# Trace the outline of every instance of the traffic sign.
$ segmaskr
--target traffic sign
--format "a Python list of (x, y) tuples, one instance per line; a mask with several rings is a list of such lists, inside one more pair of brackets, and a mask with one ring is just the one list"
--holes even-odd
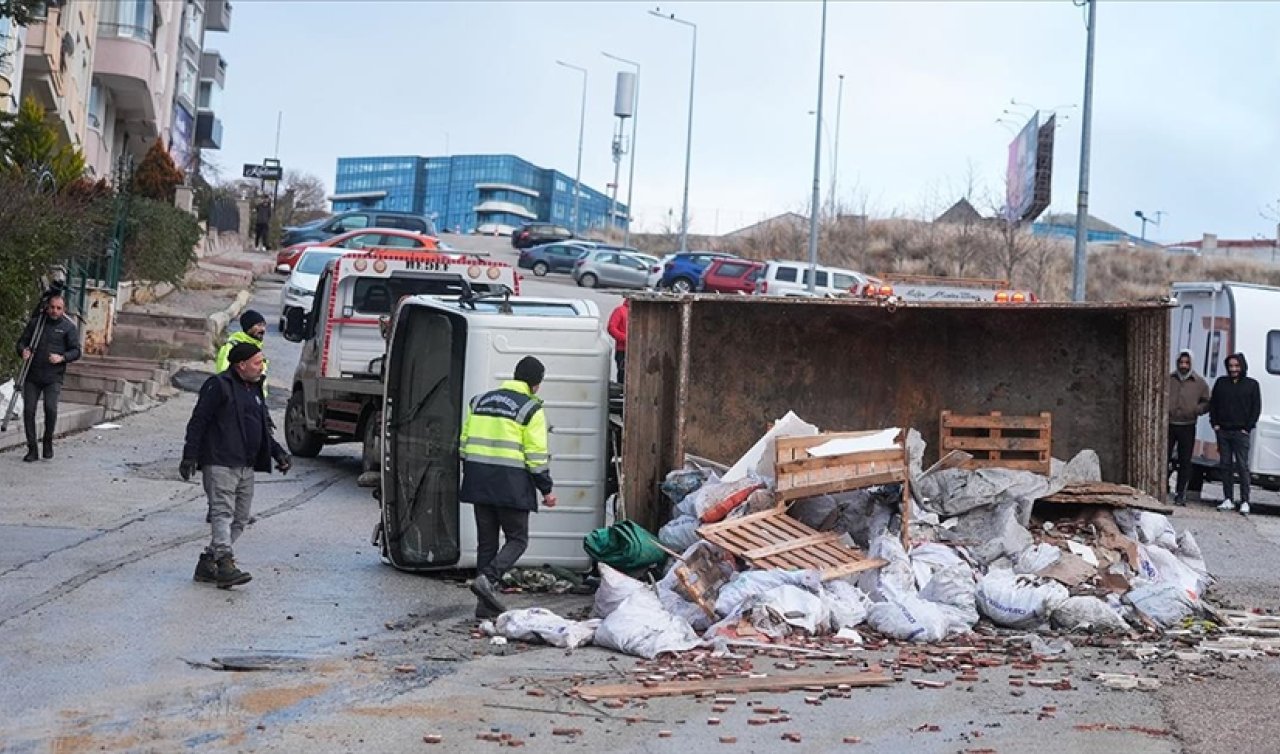
[(244, 164), (243, 169), (243, 177), (247, 178), (265, 180), (277, 181), (281, 180), (283, 173), (283, 168), (279, 165), (270, 165)]

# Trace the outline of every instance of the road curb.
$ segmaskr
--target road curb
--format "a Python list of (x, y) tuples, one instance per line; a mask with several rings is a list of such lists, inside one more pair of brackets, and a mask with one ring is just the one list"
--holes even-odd
[(252, 291), (248, 289), (242, 289), (237, 294), (235, 298), (227, 308), (209, 315), (208, 320), (208, 326), (212, 334), (216, 337), (222, 334), (230, 321), (237, 316), (246, 308), (252, 296)]

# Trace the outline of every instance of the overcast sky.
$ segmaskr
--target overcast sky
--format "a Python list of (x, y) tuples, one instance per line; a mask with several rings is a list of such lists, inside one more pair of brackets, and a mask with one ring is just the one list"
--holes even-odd
[[(647, 230), (680, 213), (689, 79), (690, 29), (646, 14), (653, 4), (617, 2), (328, 2), (244, 0), (235, 3), (231, 33), (209, 35), (207, 44), (222, 51), (229, 65), (221, 112), (226, 134), (217, 160), (230, 173), (273, 153), (277, 111), (284, 111), (280, 156), (285, 166), (315, 173), (332, 189), (337, 157), (383, 154), (508, 153), (574, 175), (581, 78), (555, 63), (557, 58), (589, 69), (583, 182), (602, 190), (612, 178), (610, 148), (615, 64), (602, 50), (642, 63), (635, 198), (637, 220)], [(845, 74), (837, 185), (842, 202), (873, 215), (934, 216), (976, 182), (975, 203), (986, 211), (1002, 192), (1011, 127), (996, 122), (1008, 108), (1024, 119), (1031, 108), (1010, 106), (1011, 98), (1045, 109), (1083, 103), (1084, 11), (1067, 0), (1037, 2), (832, 2), (829, 7), (823, 193), (830, 187), (838, 74)], [(1235, 239), (1274, 234), (1276, 225), (1259, 212), (1280, 195), (1280, 44), (1280, 4), (1264, 2), (1102, 2), (1099, 2), (1090, 213), (1137, 233), (1136, 210), (1168, 213), (1148, 235), (1164, 242), (1197, 238), (1206, 231)], [(811, 190), (821, 4), (815, 2), (678, 2), (660, 7), (699, 25), (690, 201), (695, 232), (721, 233), (785, 210), (804, 211)], [(1074, 211), (1079, 160), (1080, 108), (1059, 109), (1052, 211)]]

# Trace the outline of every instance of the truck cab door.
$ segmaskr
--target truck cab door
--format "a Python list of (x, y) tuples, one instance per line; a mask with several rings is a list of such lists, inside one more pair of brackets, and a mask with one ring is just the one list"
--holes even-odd
[(394, 566), (403, 570), (430, 570), (449, 566), (459, 561), (460, 547), (458, 490), (460, 475), (458, 450), (461, 427), (463, 371), (465, 362), (465, 322), (455, 322), (446, 314), (419, 307), (408, 307), (393, 327), (385, 374), (382, 505), (382, 517), (387, 556)]

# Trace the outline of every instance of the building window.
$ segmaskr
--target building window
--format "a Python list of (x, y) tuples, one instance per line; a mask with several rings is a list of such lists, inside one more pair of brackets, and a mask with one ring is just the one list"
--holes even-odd
[(105, 95), (98, 81), (94, 80), (91, 86), (88, 108), (88, 126), (96, 130), (101, 130), (106, 108)]
[(193, 104), (197, 101), (199, 74), (198, 66), (190, 59), (184, 56), (180, 66), (178, 86), (179, 94), (185, 98), (189, 104)]
[(202, 46), (202, 35), (204, 23), (204, 11), (195, 3), (188, 0), (186, 8), (185, 36), (198, 48)]
[(154, 47), (156, 26), (155, 9), (152, 0), (119, 0), (113, 3), (104, 3), (101, 7), (102, 15), (99, 21), (99, 35), (130, 38), (150, 44)]

